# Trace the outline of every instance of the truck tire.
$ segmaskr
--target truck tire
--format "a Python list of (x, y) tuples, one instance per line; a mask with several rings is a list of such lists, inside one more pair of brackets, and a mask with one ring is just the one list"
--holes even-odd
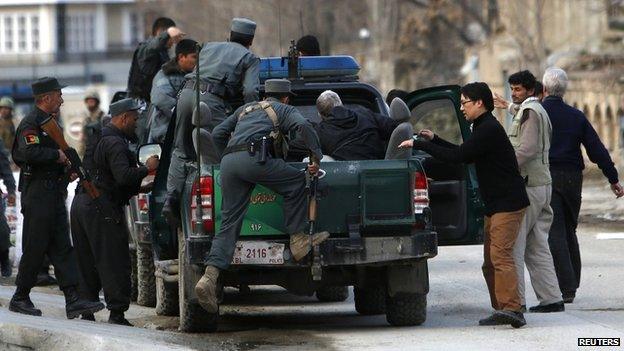
[(330, 286), (326, 287), (323, 287), (317, 290), (316, 291), (316, 296), (319, 301), (324, 302), (340, 302), (344, 301), (348, 298), (349, 294), (348, 286)]
[(139, 244), (137, 246), (137, 284), (138, 288), (137, 297), (137, 304), (142, 306), (151, 307), (156, 307), (156, 287), (154, 271), (155, 273), (153, 258), (153, 254), (151, 245)]
[(169, 282), (165, 282), (162, 278), (156, 277), (156, 305), (155, 314), (163, 316), (179, 316), (178, 285), (178, 284)]
[(427, 303), (426, 294), (414, 293), (398, 292), (392, 297), (388, 296), (386, 299), (386, 318), (388, 323), (394, 326), (412, 326), (422, 324), (426, 319), (426, 311)]
[(194, 272), (191, 266), (186, 263), (186, 249), (185, 245), (184, 234), (178, 231), (179, 271), (179, 327), (179, 331), (188, 333), (213, 332), (217, 331), (219, 317), (219, 313), (213, 314), (208, 313), (197, 303), (191, 300), (191, 290), (199, 279), (198, 274)]
[(137, 278), (138, 273), (137, 260), (137, 254), (135, 245), (130, 245), (129, 249), (131, 269), (131, 287), (130, 298), (132, 302), (137, 302), (138, 287)]
[(358, 313), (362, 315), (377, 315), (386, 313), (386, 288), (380, 284), (379, 286), (363, 287), (365, 288), (354, 287), (354, 294), (355, 308)]

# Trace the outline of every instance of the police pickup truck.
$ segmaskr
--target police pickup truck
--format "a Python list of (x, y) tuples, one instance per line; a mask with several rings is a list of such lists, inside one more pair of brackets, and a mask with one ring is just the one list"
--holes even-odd
[[(472, 166), (443, 164), (418, 150), (406, 159), (388, 159), (357, 161), (321, 161), (322, 176), (318, 183), (316, 231), (327, 230), (332, 236), (319, 246), (316, 254), (295, 263), (288, 249), (288, 236), (284, 229), (281, 197), (259, 185), (251, 196), (231, 268), (221, 274), (222, 285), (244, 289), (252, 285), (278, 285), (295, 294), (315, 295), (321, 301), (343, 301), (349, 296), (347, 287), (353, 286), (356, 311), (363, 315), (384, 314), (390, 325), (419, 325), (426, 320), (426, 298), (429, 288), (427, 260), (437, 255), (439, 245), (477, 244), (482, 242), (482, 206)], [(152, 247), (157, 285), (157, 314), (180, 315), (179, 330), (186, 332), (215, 331), (219, 315), (210, 315), (201, 308), (194, 294), (194, 286), (202, 275), (212, 239), (219, 232), (221, 197), (219, 164), (189, 163), (182, 205), (181, 227), (174, 233), (161, 215), (166, 189), (166, 180), (171, 154), (173, 131), (171, 127), (161, 150), (161, 162), (149, 200), (149, 222), (138, 231), (139, 241)], [(261, 79), (291, 77), (293, 91), (298, 95), (290, 101), (309, 121), (320, 122), (314, 102), (321, 92), (330, 89), (338, 93), (346, 106), (359, 105), (388, 116), (389, 109), (379, 91), (371, 85), (358, 81), (359, 64), (347, 55), (322, 57), (303, 57), (295, 63), (296, 80), (288, 72), (288, 58), (261, 58)], [(469, 126), (460, 113), (459, 86), (443, 86), (414, 91), (405, 100), (410, 110), (414, 130), (428, 127), (448, 141), (459, 143), (470, 135)], [(144, 145), (138, 153), (149, 154), (155, 151), (141, 152), (155, 145)], [(304, 169), (300, 158), (292, 165)], [(319, 269), (312, 275), (315, 257)]]

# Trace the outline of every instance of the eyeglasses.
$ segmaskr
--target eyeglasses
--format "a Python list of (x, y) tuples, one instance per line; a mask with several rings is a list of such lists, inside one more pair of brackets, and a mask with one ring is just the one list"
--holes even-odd
[(475, 102), (472, 100), (463, 100), (465, 101), (460, 101), (460, 103), (463, 107), (466, 103), (471, 102)]

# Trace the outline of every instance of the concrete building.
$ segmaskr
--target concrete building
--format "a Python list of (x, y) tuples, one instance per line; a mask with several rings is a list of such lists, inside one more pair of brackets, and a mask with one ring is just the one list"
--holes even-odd
[(62, 109), (62, 120), (73, 139), (80, 138), (81, 129), (76, 118), (84, 108), (83, 97), (86, 89), (95, 89), (100, 93), (103, 109), (107, 110), (108, 102), (116, 90), (126, 90), (127, 78), (133, 51), (139, 41), (143, 39), (145, 30), (143, 14), (138, 11), (134, 0), (0, 0), (0, 95), (12, 95), (17, 102), (18, 117), (29, 111), (32, 100), (30, 84), (33, 79), (44, 76), (55, 76), (64, 84), (70, 85), (64, 91), (65, 104)]
[[(467, 58), (477, 61), (472, 70), (466, 74), (467, 81), (480, 80), (489, 83), (495, 91), (509, 96), (507, 80), (509, 74), (525, 69), (531, 70), (540, 80), (545, 68), (555, 65), (566, 70), (571, 81), (565, 100), (586, 114), (616, 163), (622, 166), (622, 147), (624, 143), (624, 4), (620, 1), (584, 0), (539, 0), (531, 2), (511, 0), (500, 3), (500, 21), (496, 33), (482, 44), (468, 49)], [(499, 111), (502, 122), (506, 122), (503, 111)]]

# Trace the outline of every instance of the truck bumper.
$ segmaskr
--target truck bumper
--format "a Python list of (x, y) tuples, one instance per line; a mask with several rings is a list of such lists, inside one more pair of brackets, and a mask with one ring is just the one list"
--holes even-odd
[[(329, 238), (319, 246), (322, 257), (322, 266), (340, 266), (363, 265), (381, 264), (394, 261), (403, 261), (434, 258), (437, 254), (437, 232), (424, 230), (408, 236), (398, 236), (362, 237), (361, 249), (351, 247), (349, 238)], [(189, 237), (186, 241), (189, 263), (203, 265), (209, 255), (211, 242), (210, 237)], [(284, 263), (277, 265), (248, 265), (246, 266), (285, 267), (297, 268), (310, 266), (310, 255), (298, 262), (293, 260), (288, 249), (289, 240), (277, 239), (268, 241), (287, 244), (284, 253)], [(247, 265), (236, 265), (236, 267), (244, 267)]]

